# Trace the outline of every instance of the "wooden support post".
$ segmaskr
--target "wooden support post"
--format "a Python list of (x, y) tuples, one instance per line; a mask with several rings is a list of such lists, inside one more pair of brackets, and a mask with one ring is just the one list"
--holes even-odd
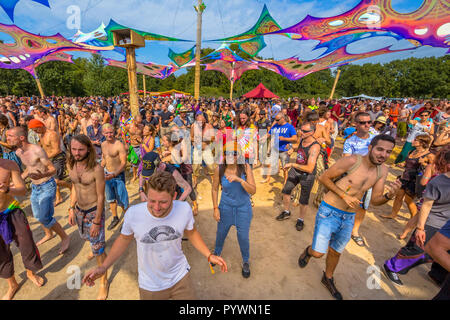
[(331, 93), (330, 98), (328, 99), (332, 100), (335, 92), (336, 86), (338, 82), (340, 75), (341, 70), (338, 70), (334, 83)]
[(203, 0), (198, 0), (198, 6), (196, 7), (197, 15), (197, 26), (196, 57), (195, 72), (194, 93), (194, 97), (197, 101), (199, 100), (200, 92), (200, 73), (201, 69), (200, 65), (201, 51), (201, 42), (202, 20), (202, 14), (204, 9)]
[(144, 89), (143, 87), (144, 95), (144, 100), (146, 97), (146, 77), (144, 73), (143, 76), (143, 85)]
[(135, 47), (127, 47), (126, 50), (127, 60), (127, 64), (129, 83), (129, 91), (130, 105), (133, 118), (139, 114), (139, 103), (138, 88), (137, 81), (136, 66)]
[(42, 86), (38, 77), (36, 77), (35, 80), (41, 96), (41, 98), (44, 98), (44, 92)]

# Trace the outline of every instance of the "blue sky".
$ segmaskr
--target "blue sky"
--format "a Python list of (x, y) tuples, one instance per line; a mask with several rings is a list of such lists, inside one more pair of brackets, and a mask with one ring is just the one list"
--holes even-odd
[[(66, 12), (71, 5), (79, 7), (81, 14), (81, 31), (89, 32), (97, 28), (102, 22), (107, 25), (111, 18), (121, 24), (137, 29), (184, 39), (196, 40), (196, 13), (193, 6), (198, 0), (49, 0), (50, 9), (30, 0), (20, 0), (15, 10), (15, 24), (30, 32), (51, 35), (59, 32), (66, 37), (71, 37), (77, 30), (69, 29), (66, 23), (70, 14)], [(203, 0), (207, 6), (203, 16), (203, 40), (227, 37), (244, 32), (255, 24), (265, 3), (272, 16), (283, 28), (291, 26), (299, 22), (308, 14), (319, 17), (335, 16), (349, 10), (358, 4), (360, 0), (208, 0)], [(310, 60), (320, 55), (324, 51), (312, 50), (319, 41), (293, 41), (283, 36), (265, 36), (267, 47), (260, 52), (261, 57), (268, 58), (282, 59), (297, 55), (303, 60)], [(167, 56), (169, 47), (177, 53), (190, 49), (195, 42), (182, 43), (178, 42), (153, 42), (147, 42), (146, 48), (138, 49), (138, 61), (165, 64), (171, 62)], [(380, 37), (375, 40), (371, 39), (361, 40), (352, 44), (348, 48), (349, 53), (355, 53), (372, 51), (393, 44), (392, 49), (408, 48), (412, 46), (407, 40), (398, 41), (389, 37)], [(442, 48), (421, 47), (412, 52), (394, 53), (361, 60), (356, 63), (360, 64), (370, 62), (376, 63), (412, 57), (443, 56), (448, 49)], [(423, 0), (392, 0), (394, 9), (404, 13), (413, 11), (420, 6)], [(0, 23), (9, 24), (13, 23), (0, 7)], [(106, 53), (105, 56), (121, 60), (123, 56), (113, 53)], [(202, 46), (216, 48), (221, 44), (204, 42)], [(75, 56), (87, 56), (82, 53)]]

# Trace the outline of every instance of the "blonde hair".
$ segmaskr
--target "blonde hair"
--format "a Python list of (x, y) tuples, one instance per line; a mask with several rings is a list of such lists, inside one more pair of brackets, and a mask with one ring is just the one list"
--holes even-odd
[(106, 123), (102, 125), (102, 130), (111, 129), (114, 131), (114, 126), (110, 125), (112, 124)]
[(98, 113), (94, 113), (91, 115), (91, 119), (94, 119), (101, 120), (101, 117)]

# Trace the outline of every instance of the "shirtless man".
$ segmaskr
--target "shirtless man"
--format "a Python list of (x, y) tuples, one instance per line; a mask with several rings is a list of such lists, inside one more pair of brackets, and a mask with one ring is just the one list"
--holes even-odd
[[(143, 128), (144, 128), (142, 116), (141, 115), (137, 115), (132, 123), (126, 126), (123, 133), (123, 141), (127, 141), (125, 139), (126, 134), (129, 133), (130, 144), (133, 148), (136, 154), (141, 158), (140, 145), (142, 144), (143, 136)], [(136, 181), (138, 177), (137, 174), (139, 163), (135, 164), (132, 164), (133, 172), (133, 177), (132, 182)]]
[[(92, 252), (88, 259), (96, 258), (98, 266), (101, 266), (106, 258), (105, 247), (105, 213), (104, 209), (105, 189), (105, 177), (103, 168), (96, 161), (96, 153), (94, 148), (88, 137), (83, 135), (78, 135), (71, 138), (70, 150), (68, 162), (69, 175), (73, 183), (71, 197), (69, 212), (69, 224), (73, 226), (77, 225), (81, 238), (90, 242)], [(106, 300), (108, 293), (108, 285), (107, 274), (105, 273), (102, 278), (97, 300)]]
[(13, 198), (16, 196), (22, 196), (26, 195), (26, 189), (24, 181), (21, 177), (19, 168), (15, 161), (0, 159), (0, 224), (4, 227), (6, 224), (6, 229), (2, 228), (2, 232), (0, 232), (0, 278), (7, 279), (9, 287), (7, 293), (3, 296), (2, 300), (11, 300), (20, 287), (14, 275), (14, 268), (13, 255), (10, 249), (10, 242), (15, 241), (17, 246), (20, 250), (23, 262), (26, 269), (27, 277), (36, 285), (40, 287), (44, 284), (44, 280), (34, 273), (42, 268), (42, 263), (25, 214), (19, 206), (19, 203)]
[(31, 129), (38, 134), (39, 138), (40, 144), (53, 164), (56, 170), (55, 180), (57, 185), (56, 189), (56, 193), (55, 206), (56, 206), (63, 202), (60, 191), (60, 187), (71, 188), (71, 184), (64, 181), (66, 158), (66, 154), (61, 150), (60, 136), (57, 132), (50, 129), (46, 128), (45, 124), (40, 121), (36, 119), (32, 119), (28, 124), (29, 129)]
[(34, 117), (38, 120), (44, 123), (45, 127), (50, 130), (54, 131), (58, 131), (58, 123), (56, 119), (52, 116), (50, 115), (48, 110), (44, 107), (43, 108), (42, 106), (37, 108), (38, 114)]
[(124, 144), (115, 137), (114, 128), (111, 124), (106, 124), (102, 126), (102, 131), (106, 139), (102, 144), (102, 159), (101, 166), (104, 167), (106, 184), (106, 201), (110, 204), (110, 208), (113, 218), (112, 223), (108, 226), (108, 230), (112, 230), (120, 221), (117, 214), (117, 203), (121, 207), (124, 214), (129, 206), (129, 202), (128, 193), (125, 184), (125, 171), (127, 160), (127, 151)]
[[(215, 138), (214, 129), (211, 124), (207, 123), (204, 115), (200, 113), (196, 116), (196, 120), (191, 128), (191, 136), (193, 140), (194, 144), (193, 171), (193, 189), (197, 189), (196, 188), (200, 174), (202, 166), (202, 161), (204, 161), (207, 167), (208, 174), (210, 178), (212, 184), (212, 177), (214, 174), (214, 158), (212, 154), (212, 150), (211, 145)], [(200, 142), (201, 144), (201, 151), (200, 148)]]
[(81, 116), (79, 120), (81, 127), (81, 132), (85, 135), (87, 135), (87, 127), (91, 125), (92, 125), (91, 113), (90, 113), (89, 109), (85, 106), (84, 106), (81, 108), (80, 115)]
[(30, 200), (34, 217), (42, 224), (46, 235), (36, 244), (38, 246), (53, 238), (53, 230), (61, 239), (61, 248), (59, 252), (61, 255), (69, 248), (70, 238), (65, 232), (61, 226), (54, 218), (54, 202), (56, 194), (56, 183), (53, 177), (56, 173), (56, 169), (48, 158), (45, 152), (41, 147), (29, 143), (27, 139), (27, 134), (25, 128), (21, 127), (15, 127), (7, 131), (7, 138), (8, 144), (19, 148), (15, 152), (27, 169), (21, 174), (24, 181), (28, 176), (32, 182), (32, 191)]
[(333, 276), (341, 254), (350, 240), (355, 218), (355, 213), (359, 207), (361, 198), (368, 189), (373, 188), (372, 199), (372, 204), (378, 206), (392, 200), (401, 185), (398, 180), (390, 185), (388, 193), (383, 193), (389, 168), (383, 164), (389, 157), (395, 145), (395, 140), (387, 135), (378, 135), (370, 142), (368, 154), (364, 156), (356, 155), (341, 158), (319, 178), (324, 185), (329, 191), (325, 195), (317, 213), (312, 245), (308, 246), (301, 255), (298, 262), (301, 268), (305, 267), (311, 257), (320, 258), (328, 251), (326, 259), (326, 268), (322, 278), (322, 283), (336, 300), (342, 300), (342, 296), (335, 286)]

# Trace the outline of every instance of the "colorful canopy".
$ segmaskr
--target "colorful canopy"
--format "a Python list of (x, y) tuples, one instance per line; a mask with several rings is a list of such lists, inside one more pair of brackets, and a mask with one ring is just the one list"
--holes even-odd
[[(0, 3), (0, 5), (8, 15), (13, 22), (14, 22), (14, 10), (19, 0), (1, 0)], [(47, 0), (31, 0), (33, 1), (41, 4), (50, 8), (49, 1)]]
[(268, 89), (261, 83), (256, 87), (256, 88), (243, 95), (243, 97), (248, 98), (279, 98), (278, 96), (273, 93)]
[[(147, 63), (143, 63), (137, 62), (136, 65), (136, 72), (139, 74), (143, 74), (152, 77), (160, 79), (164, 79), (168, 77), (178, 70), (176, 66), (172, 64), (166, 65), (168, 66), (163, 65), (159, 65), (151, 62)], [(119, 61), (111, 59), (105, 59), (108, 65), (125, 69), (127, 69), (127, 61)]]
[(192, 47), (192, 48), (182, 53), (177, 54), (169, 48), (169, 52), (168, 56), (178, 67), (182, 67), (193, 60), (195, 57), (195, 46)]

